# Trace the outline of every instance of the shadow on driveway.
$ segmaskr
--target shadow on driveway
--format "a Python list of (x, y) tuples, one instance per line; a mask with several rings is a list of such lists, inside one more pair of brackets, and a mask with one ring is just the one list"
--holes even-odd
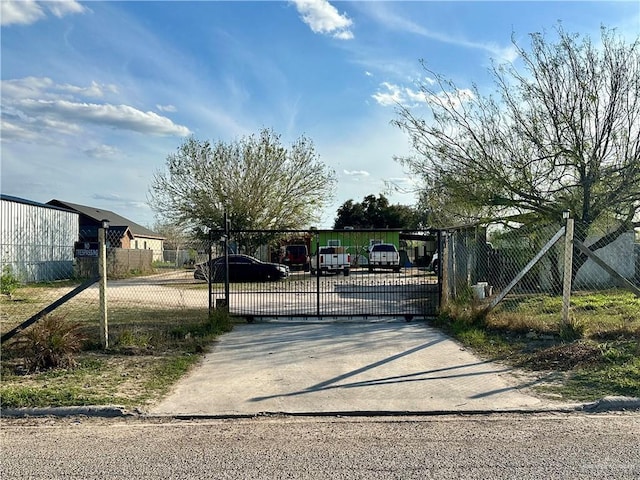
[(542, 408), (542, 401), (518, 391), (521, 387), (506, 367), (479, 359), (452, 340), (423, 322), (408, 323), (403, 320), (386, 319), (375, 321), (343, 322), (266, 322), (235, 326), (234, 331), (221, 337), (200, 365), (177, 385), (172, 393), (149, 412), (156, 415), (226, 415), (272, 413), (379, 412), (480, 411), (498, 411)]

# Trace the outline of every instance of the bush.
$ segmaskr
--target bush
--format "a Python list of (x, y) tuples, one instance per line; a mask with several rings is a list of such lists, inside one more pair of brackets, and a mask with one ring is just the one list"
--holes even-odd
[(0, 293), (11, 297), (15, 290), (21, 286), (21, 284), (17, 278), (13, 274), (11, 266), (5, 265), (3, 268), (1, 277), (0, 278)]
[(14, 350), (24, 359), (24, 365), (28, 372), (40, 371), (55, 368), (70, 368), (76, 366), (74, 355), (81, 350), (84, 342), (88, 338), (82, 332), (82, 324), (66, 321), (64, 316), (50, 315), (45, 316), (35, 325), (21, 334), (13, 345)]

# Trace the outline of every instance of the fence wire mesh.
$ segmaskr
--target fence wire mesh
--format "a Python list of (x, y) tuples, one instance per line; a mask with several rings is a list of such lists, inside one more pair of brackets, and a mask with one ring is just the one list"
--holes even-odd
[[(464, 300), (487, 305), (503, 294), (504, 298), (494, 307), (491, 314), (523, 322), (531, 318), (554, 325), (562, 320), (567, 251), (563, 225), (499, 225), (454, 229), (443, 235), (440, 246), (435, 232), (352, 231), (232, 232), (227, 245), (229, 252), (248, 254), (260, 260), (288, 266), (290, 274), (285, 282), (230, 283), (229, 296), (231, 311), (239, 315), (385, 315), (390, 314), (435, 315), (439, 304), (439, 276), (446, 300)], [(224, 232), (213, 232), (210, 239), (193, 240), (172, 250), (134, 249), (127, 232), (107, 230), (107, 298), (110, 334), (113, 339), (139, 331), (153, 331), (155, 325), (173, 325), (206, 319), (210, 302), (215, 305), (226, 298), (224, 282), (213, 281), (211, 297), (206, 279), (197, 277), (197, 267), (225, 254)], [(596, 324), (604, 320), (625, 325), (640, 321), (640, 301), (636, 292), (640, 284), (640, 245), (633, 230), (613, 235), (614, 229), (575, 224), (570, 277), (571, 292), (569, 310), (572, 319)], [(1, 295), (0, 330), (4, 334), (98, 273), (98, 242), (89, 241), (68, 245), (2, 245), (3, 291), (15, 282), (21, 285), (11, 295)], [(99, 287), (96, 283), (55, 310), (55, 314), (98, 328), (100, 317)], [(312, 275), (318, 247), (332, 247), (334, 252), (348, 255), (348, 275)], [(372, 268), (370, 247), (383, 242), (397, 246), (400, 268)], [(585, 254), (578, 244), (587, 246), (605, 266)]]
[(157, 252), (150, 249), (123, 248), (118, 232), (107, 231), (107, 286), (106, 291), (109, 329), (110, 338), (117, 343), (123, 336), (131, 338), (143, 338), (143, 343), (154, 343), (145, 337), (159, 335), (165, 335), (173, 330), (179, 334), (181, 325), (206, 320), (208, 313), (208, 291), (205, 285), (195, 283), (193, 273), (194, 265), (208, 258), (208, 242), (204, 240), (195, 240), (176, 250), (164, 250)]
[[(490, 315), (500, 316), (511, 323), (519, 320), (524, 325), (531, 319), (551, 325), (563, 321), (563, 302), (568, 302), (569, 320), (589, 323), (593, 326), (605, 318), (607, 322), (633, 323), (640, 322), (640, 300), (638, 296), (640, 273), (639, 247), (633, 230), (618, 231), (575, 223), (573, 237), (568, 242), (564, 225), (493, 225), (458, 229), (448, 233), (445, 240), (444, 284), (447, 299), (494, 307)], [(578, 247), (583, 243), (603, 262), (604, 267)], [(565, 267), (570, 283), (570, 295), (562, 294), (566, 284)]]
[(598, 258), (591, 258), (576, 246), (573, 252), (571, 305), (571, 314), (573, 319), (594, 324), (605, 321), (617, 323), (621, 326), (640, 323), (640, 244), (635, 242), (635, 232), (631, 230), (620, 231), (613, 227), (589, 226), (575, 222), (574, 243), (584, 245)]

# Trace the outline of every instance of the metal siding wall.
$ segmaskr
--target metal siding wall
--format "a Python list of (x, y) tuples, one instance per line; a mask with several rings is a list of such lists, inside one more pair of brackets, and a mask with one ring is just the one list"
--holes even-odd
[(50, 208), (10, 201), (2, 200), (1, 205), (2, 226), (0, 242), (2, 246), (2, 267), (8, 264), (22, 281), (33, 282), (55, 280), (71, 276), (73, 272), (73, 243), (78, 240), (79, 228), (78, 214)]

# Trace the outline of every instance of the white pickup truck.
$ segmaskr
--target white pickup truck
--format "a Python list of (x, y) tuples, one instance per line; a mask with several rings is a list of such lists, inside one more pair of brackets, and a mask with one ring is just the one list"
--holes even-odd
[(337, 273), (342, 272), (344, 276), (348, 276), (350, 272), (350, 254), (344, 253), (341, 247), (325, 246), (319, 248), (318, 252), (314, 254), (310, 257), (310, 270), (312, 275), (318, 274), (319, 275), (323, 272), (333, 272)]
[(396, 272), (400, 272), (400, 256), (395, 244), (390, 244), (382, 243), (371, 246), (369, 251), (368, 268), (369, 272), (373, 272), (374, 268), (387, 269), (391, 269)]

